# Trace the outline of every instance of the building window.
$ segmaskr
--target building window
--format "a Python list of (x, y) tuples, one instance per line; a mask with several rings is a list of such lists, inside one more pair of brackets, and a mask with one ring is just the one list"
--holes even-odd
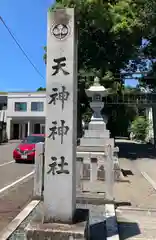
[(44, 106), (43, 102), (32, 102), (31, 105), (31, 111), (41, 111), (39, 112), (43, 111)]
[(15, 102), (15, 111), (26, 112), (27, 110), (27, 103), (25, 102)]

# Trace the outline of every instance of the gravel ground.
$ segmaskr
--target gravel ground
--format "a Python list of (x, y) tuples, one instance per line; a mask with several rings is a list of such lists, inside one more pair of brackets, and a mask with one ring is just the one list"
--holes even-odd
[[(95, 205), (89, 204), (79, 204), (78, 203), (77, 208), (80, 208), (89, 209), (90, 215), (89, 222), (90, 220), (90, 226), (91, 240), (105, 240), (106, 238), (106, 233), (105, 218), (104, 205), (100, 205), (95, 207)], [(26, 237), (24, 229), (29, 223), (36, 215), (38, 212), (40, 205), (40, 203), (32, 212), (22, 223), (18, 228), (12, 235), (8, 240), (26, 240)]]

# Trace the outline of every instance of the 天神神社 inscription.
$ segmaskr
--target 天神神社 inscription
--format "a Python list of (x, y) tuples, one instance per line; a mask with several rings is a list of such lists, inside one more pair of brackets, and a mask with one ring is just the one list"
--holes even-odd
[(60, 159), (60, 163), (56, 163), (58, 162), (58, 159), (55, 157), (51, 157), (52, 162), (53, 163), (49, 164), (49, 168), (50, 168), (48, 172), (47, 172), (48, 174), (52, 173), (54, 176), (57, 172), (57, 174), (64, 174), (62, 173), (67, 174), (69, 174), (69, 171), (63, 168), (66, 166), (68, 166), (68, 164), (69, 163), (65, 162), (65, 160), (64, 156), (61, 156)]
[(65, 64), (66, 58), (64, 57), (62, 57), (60, 58), (52, 60), (57, 64), (53, 66), (52, 67), (54, 71), (52, 75), (54, 76), (58, 74), (60, 70), (62, 71), (64, 75), (68, 75), (70, 73), (68, 71), (63, 68), (66, 67), (66, 62)]
[(60, 120), (61, 124), (60, 126), (57, 126), (57, 121), (54, 121), (52, 122), (53, 126), (49, 128), (50, 133), (48, 137), (49, 138), (53, 138), (51, 139), (55, 140), (55, 136), (57, 135), (61, 137), (61, 144), (63, 144), (63, 141), (65, 134), (66, 136), (69, 130), (69, 127), (65, 125), (65, 121), (64, 120)]
[(67, 89), (66, 88), (65, 86), (61, 86), (61, 87), (62, 88), (60, 92), (58, 88), (52, 88), (52, 92), (49, 97), (50, 97), (50, 99), (48, 103), (48, 104), (52, 104), (52, 102), (55, 106), (57, 102), (57, 100), (61, 101), (62, 107), (62, 111), (64, 108), (65, 101), (67, 101), (69, 96), (69, 92), (65, 90)]
[[(66, 10), (58, 10), (48, 13), (48, 32), (47, 55), (47, 102), (46, 109), (47, 113), (46, 118), (46, 130), (45, 153), (45, 163), (44, 200), (45, 218), (55, 220), (53, 221), (71, 222), (76, 208), (76, 144), (77, 136), (76, 132), (77, 126), (77, 85), (76, 54), (77, 42), (75, 37), (74, 18), (74, 9), (68, 9)], [(63, 32), (66, 28), (67, 32)]]

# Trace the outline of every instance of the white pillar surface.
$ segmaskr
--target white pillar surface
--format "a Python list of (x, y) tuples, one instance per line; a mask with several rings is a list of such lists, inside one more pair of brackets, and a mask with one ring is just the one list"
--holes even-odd
[(4, 120), (4, 116), (5, 112), (6, 111), (2, 110), (0, 112), (0, 122), (3, 122)]
[(97, 170), (98, 172), (97, 160), (95, 160), (91, 158), (90, 171), (90, 181), (92, 182), (96, 182), (97, 180)]
[(26, 127), (25, 123), (22, 123), (22, 139), (26, 138), (25, 137), (25, 131)]
[(105, 172), (105, 176), (106, 192), (106, 198), (109, 200), (113, 200), (114, 198), (113, 192), (114, 184), (114, 163), (113, 154), (113, 150), (111, 145), (106, 145), (105, 148), (106, 157)]
[(46, 93), (47, 97), (46, 112), (46, 130), (45, 151), (44, 198), (45, 220), (50, 220), (58, 222), (71, 222), (76, 208), (76, 161), (77, 115), (77, 74), (76, 67), (77, 63), (76, 58), (77, 53), (76, 48), (77, 44), (75, 34), (74, 9), (66, 9), (64, 10), (58, 9), (54, 12), (48, 12), (48, 19), (47, 54), (47, 76)]
[(40, 197), (42, 196), (42, 192), (43, 176), (42, 177), (43, 170), (42, 172), (43, 166), (43, 159), (44, 147), (44, 143), (37, 143), (35, 146), (35, 166), (34, 183), (34, 196), (36, 197)]
[(76, 184), (77, 190), (81, 190), (83, 175), (83, 159), (77, 159), (76, 164)]
[(30, 121), (28, 121), (28, 130), (27, 134), (29, 137), (31, 130)]
[(11, 136), (11, 121), (12, 119), (8, 117), (7, 119), (7, 123), (6, 127), (7, 135), (8, 140), (10, 140)]

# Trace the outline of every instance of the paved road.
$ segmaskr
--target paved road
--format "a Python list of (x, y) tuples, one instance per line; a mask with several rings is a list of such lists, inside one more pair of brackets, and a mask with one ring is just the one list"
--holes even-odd
[(154, 146), (147, 144), (142, 144), (136, 143), (132, 141), (120, 140), (115, 143), (119, 146), (120, 152), (120, 165), (122, 169), (126, 170), (127, 174), (127, 179), (131, 182), (127, 183), (121, 183), (114, 186), (116, 199), (124, 202), (128, 202), (133, 206), (125, 206), (121, 211), (121, 207), (117, 209), (117, 219), (119, 223), (118, 228), (119, 226), (120, 240), (129, 239), (139, 240), (144, 239), (152, 240), (156, 239), (156, 210), (156, 176), (155, 172), (156, 160), (156, 149)]
[(6, 190), (2, 192), (1, 191), (5, 188), (7, 188), (11, 184), (25, 176), (30, 173), (34, 170), (34, 164), (28, 163), (30, 164), (22, 163), (15, 163), (15, 162), (12, 157), (12, 153), (13, 149), (17, 146), (18, 142), (12, 142), (2, 145), (0, 145), (0, 231), (7, 226), (7, 225), (12, 219), (16, 217), (19, 212), (31, 201), (33, 194), (33, 174), (32, 177), (25, 178), (25, 181), (17, 184), (13, 187), (11, 187)]
[(12, 142), (14, 143), (9, 143), (2, 145), (0, 145), (0, 189), (4, 188), (5, 187), (15, 181), (28, 174), (33, 171), (34, 167), (34, 165), (33, 164), (17, 163), (14, 162), (12, 157), (12, 153), (13, 149), (17, 146), (18, 143), (16, 142)]
[(146, 172), (156, 183), (156, 176), (155, 172), (156, 162), (156, 147), (152, 146), (154, 145), (146, 144), (140, 144), (133, 141), (125, 140), (116, 140), (116, 143), (119, 147), (120, 152), (119, 153), (120, 158), (129, 160), (129, 164), (130, 164), (134, 166), (134, 168), (136, 168), (141, 172)]
[(124, 141), (120, 140), (115, 142), (119, 148), (120, 166), (127, 174), (127, 180), (131, 181), (128, 183), (122, 183), (118, 184), (115, 188), (115, 194), (117, 199), (124, 201), (130, 202), (133, 207), (147, 208), (146, 209), (152, 208), (156, 209), (156, 191), (151, 184), (142, 174), (143, 171), (148, 176), (153, 180), (156, 186), (156, 176), (155, 172), (156, 160), (156, 149), (154, 146), (147, 144), (142, 144), (136, 143), (132, 141)]

